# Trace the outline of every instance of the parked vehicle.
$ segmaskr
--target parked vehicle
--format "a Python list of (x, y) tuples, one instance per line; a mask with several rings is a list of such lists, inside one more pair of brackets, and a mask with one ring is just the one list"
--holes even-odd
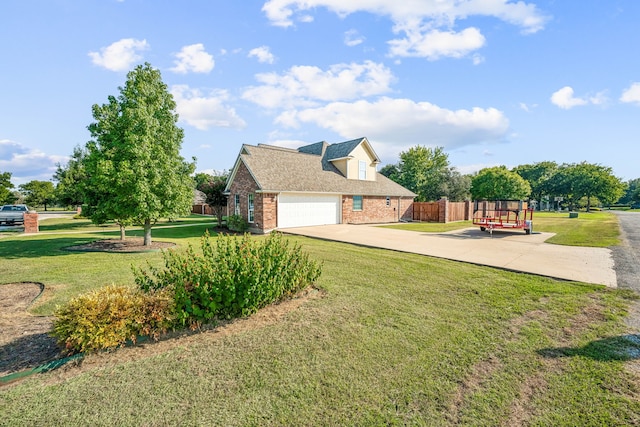
[(26, 205), (4, 205), (0, 210), (0, 224), (5, 224), (9, 225), (18, 224), (24, 224), (24, 213), (30, 211)]

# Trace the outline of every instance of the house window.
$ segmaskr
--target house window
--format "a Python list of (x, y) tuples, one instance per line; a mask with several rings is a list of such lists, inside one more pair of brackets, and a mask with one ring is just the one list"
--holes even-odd
[(353, 210), (356, 211), (362, 211), (363, 207), (363, 196), (353, 196)]
[(390, 206), (391, 202), (390, 204), (391, 201), (390, 196), (387, 196), (386, 199), (386, 206)]
[(240, 215), (240, 196), (239, 194), (235, 194), (234, 201), (234, 214), (236, 215)]
[(248, 222), (253, 224), (254, 220), (254, 194), (249, 194), (248, 197)]
[(361, 160), (359, 162), (359, 179), (362, 180), (366, 180), (366, 162)]

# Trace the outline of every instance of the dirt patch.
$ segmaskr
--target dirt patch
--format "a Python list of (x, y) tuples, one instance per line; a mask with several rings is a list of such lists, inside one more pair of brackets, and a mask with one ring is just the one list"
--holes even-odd
[[(33, 368), (66, 356), (49, 333), (52, 328), (54, 317), (39, 317), (30, 315), (26, 310), (40, 294), (45, 286), (35, 283), (16, 283), (0, 285), (0, 376)], [(265, 308), (247, 318), (234, 320), (215, 326), (207, 326), (195, 331), (184, 330), (168, 333), (162, 336), (158, 342), (144, 342), (132, 347), (121, 348), (114, 351), (86, 355), (84, 360), (63, 366), (55, 377), (59, 379), (75, 376), (84, 371), (106, 364), (116, 364), (149, 357), (168, 351), (175, 347), (186, 346), (205, 340), (218, 339), (278, 322), (288, 313), (296, 309), (307, 301), (320, 297), (325, 293), (310, 286), (292, 298)]]
[(45, 363), (62, 357), (61, 351), (57, 345), (55, 339), (48, 335), (53, 323), (53, 317), (42, 317), (30, 315), (27, 310), (30, 305), (41, 293), (44, 288), (43, 284), (33, 283), (15, 283), (11, 284), (0, 285), (0, 377), (24, 369), (33, 368)]
[(67, 250), (74, 251), (101, 252), (120, 252), (129, 253), (155, 251), (163, 249), (167, 249), (175, 246), (176, 243), (156, 241), (152, 241), (151, 245), (145, 246), (143, 238), (133, 238), (129, 237), (124, 240), (116, 239), (109, 239), (99, 240), (85, 244), (66, 248)]

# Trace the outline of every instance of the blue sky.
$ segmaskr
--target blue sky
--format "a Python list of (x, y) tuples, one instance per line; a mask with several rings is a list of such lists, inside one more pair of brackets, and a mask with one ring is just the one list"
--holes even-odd
[(548, 160), (565, 163), (585, 161), (609, 166), (623, 180), (640, 177), (640, 45), (640, 2), (636, 0), (531, 1), (485, 0), (173, 0), (3, 0), (0, 4), (0, 101), (0, 172), (9, 171), (16, 186), (33, 179), (51, 180), (57, 162), (65, 163), (75, 146), (87, 143), (92, 104), (102, 104), (124, 84), (127, 72), (144, 61), (159, 69), (175, 100), (185, 134), (182, 150), (184, 158), (197, 157), (197, 171), (230, 170), (242, 144), (264, 143), (292, 147), (324, 140), (331, 143), (367, 136), (384, 164), (397, 163), (399, 153), (415, 145), (443, 146), (452, 165), (465, 174), (494, 165), (514, 166)]

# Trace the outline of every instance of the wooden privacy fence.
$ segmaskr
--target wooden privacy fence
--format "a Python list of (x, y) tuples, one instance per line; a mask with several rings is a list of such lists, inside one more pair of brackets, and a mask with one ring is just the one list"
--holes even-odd
[(445, 223), (457, 221), (471, 220), (473, 212), (473, 204), (471, 201), (457, 202), (450, 202), (447, 198), (443, 198), (436, 202), (413, 202), (413, 221), (420, 221)]

